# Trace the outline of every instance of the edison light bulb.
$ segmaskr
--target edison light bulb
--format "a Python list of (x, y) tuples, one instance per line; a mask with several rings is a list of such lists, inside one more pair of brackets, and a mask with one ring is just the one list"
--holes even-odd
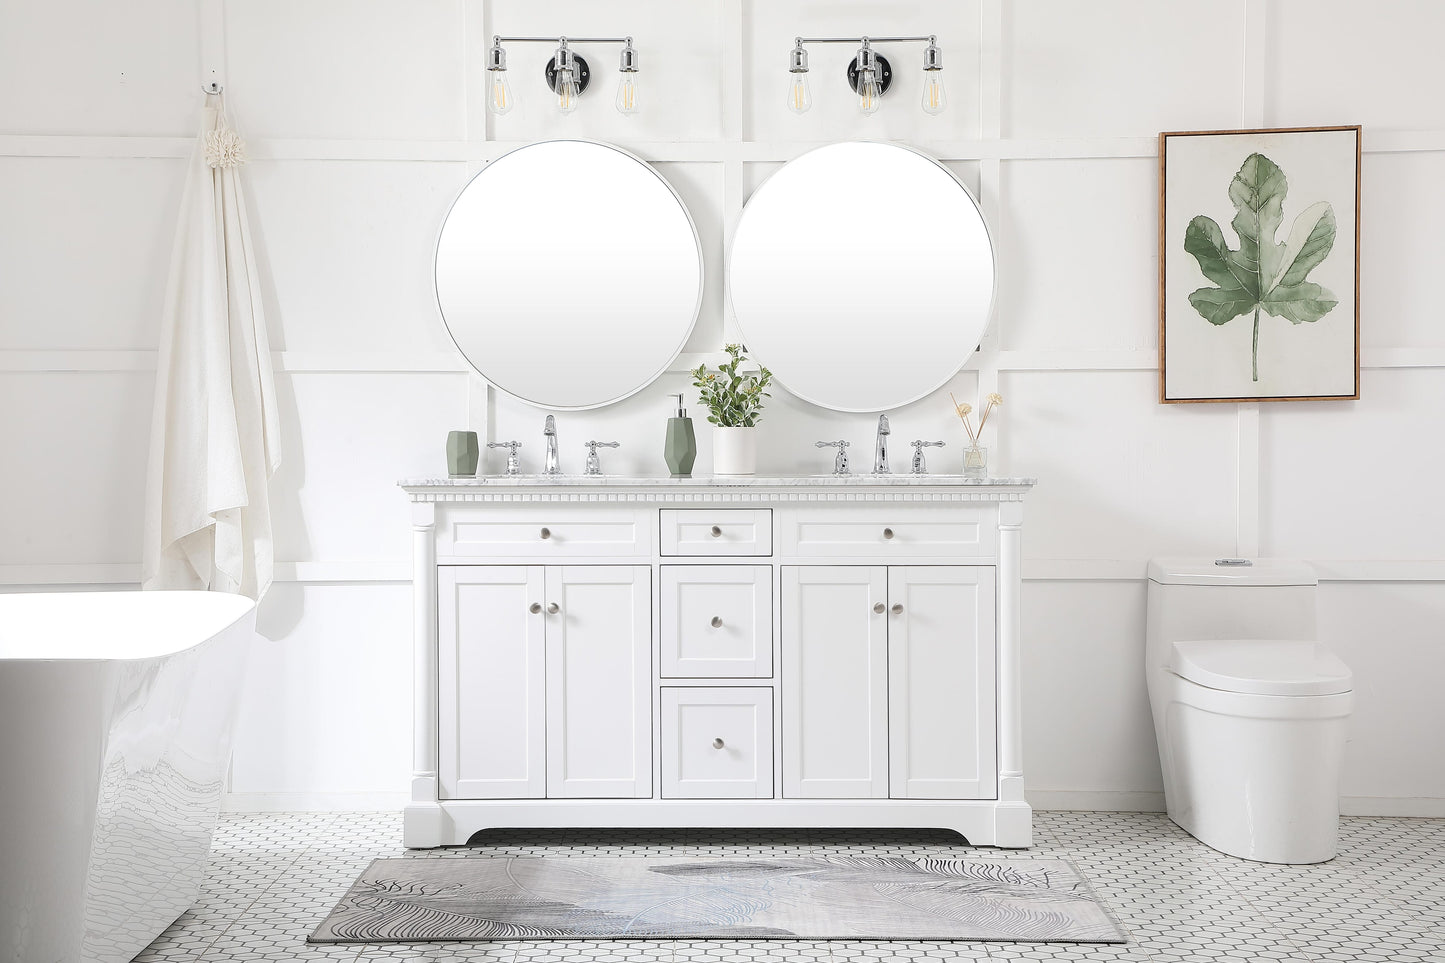
[(864, 115), (871, 115), (877, 111), (882, 97), (881, 66), (878, 56), (871, 50), (868, 39), (864, 37), (862, 47), (855, 58), (856, 68), (856, 90), (859, 100), (859, 108)]
[(931, 36), (925, 52), (924, 75), (925, 81), (922, 99), (922, 108), (927, 114), (935, 115), (942, 112), (946, 105), (946, 96), (942, 78), (941, 52)]
[(492, 113), (501, 115), (511, 110), (514, 102), (507, 74), (506, 54), (499, 41), (500, 38), (494, 38), (494, 42), (489, 50), (487, 66), (487, 107)]
[(925, 81), (922, 99), (922, 107), (925, 112), (932, 115), (940, 114), (946, 108), (946, 94), (940, 70), (925, 70)]
[(573, 72), (570, 68), (557, 69), (555, 82), (558, 108), (562, 114), (569, 114), (575, 111), (580, 97), (580, 91)]
[(802, 39), (798, 38), (793, 49), (790, 53), (789, 64), (790, 78), (787, 103), (789, 108), (793, 113), (801, 115), (811, 107), (811, 94), (808, 79), (808, 55), (802, 44)]
[(618, 85), (615, 102), (616, 110), (625, 115), (631, 115), (636, 113), (637, 107), (637, 91), (633, 73), (623, 73)]
[(503, 115), (510, 111), (514, 104), (511, 88), (505, 70), (492, 70), (488, 72), (489, 79), (487, 104), (490, 111), (497, 115)]
[(623, 115), (636, 114), (637, 106), (636, 74), (638, 69), (637, 54), (629, 37), (620, 59), (620, 78), (615, 99), (616, 109)]
[(866, 115), (870, 115), (876, 112), (880, 104), (882, 96), (882, 88), (875, 75), (871, 70), (859, 74), (858, 88), (859, 106), (862, 113)]
[(812, 102), (807, 72), (791, 73), (787, 101), (789, 109), (796, 114), (802, 114), (810, 109)]

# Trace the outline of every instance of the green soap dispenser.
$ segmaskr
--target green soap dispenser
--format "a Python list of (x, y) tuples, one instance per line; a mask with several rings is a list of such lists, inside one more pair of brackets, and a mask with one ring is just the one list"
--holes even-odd
[(673, 396), (676, 400), (676, 414), (667, 420), (664, 449), (664, 458), (672, 477), (690, 477), (697, 453), (697, 447), (692, 419), (688, 417), (683, 404), (683, 395), (679, 394)]

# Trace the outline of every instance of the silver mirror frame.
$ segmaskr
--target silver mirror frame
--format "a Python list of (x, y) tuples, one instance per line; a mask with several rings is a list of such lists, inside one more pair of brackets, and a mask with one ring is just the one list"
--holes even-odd
[[(704, 253), (695, 221), (688, 207), (672, 184), (646, 160), (616, 145), (582, 138), (558, 138), (552, 140), (538, 141), (510, 150), (491, 159), (464, 184), (453, 199), (438, 228), (433, 248), (432, 294), (438, 317), (449, 338), (471, 371), (483, 379), (488, 385), (512, 398), (541, 409), (556, 411), (579, 411), (595, 409), (618, 403), (644, 390), (670, 369), (695, 331), (706, 288)], [(465, 192), (498, 161), (537, 146), (556, 143), (577, 143), (611, 150), (637, 163), (667, 189), (683, 214), (692, 236), (697, 267), (697, 293), (688, 323), (676, 345), (660, 366), (639, 384), (611, 398), (587, 404), (563, 405), (518, 393), (493, 381), (473, 361), (462, 348), (446, 317), (441, 301), (441, 294), (437, 272), (440, 248), (447, 225)]]
[[(812, 148), (800, 154), (769, 175), (750, 195), (748, 204), (793, 162), (816, 152), (846, 144), (871, 144), (905, 150), (927, 161), (948, 176), (972, 205), (982, 229), (988, 252), (990, 295), (978, 336), (979, 345), (992, 325), (998, 300), (998, 252), (995, 240), (979, 200), (964, 182), (941, 161), (924, 151), (907, 144), (882, 141), (843, 141)], [(963, 370), (977, 350), (977, 344), (947, 370), (944, 376), (914, 392), (908, 392), (885, 406), (860, 407), (842, 404), (799, 391), (789, 384), (786, 374), (761, 352), (754, 352), (755, 360), (773, 370), (778, 383), (796, 397), (810, 404), (827, 409), (847, 413), (876, 413), (891, 410), (918, 402), (936, 392)], [(736, 243), (741, 232), (735, 229), (727, 254), (728, 297), (742, 340), (752, 346), (748, 338), (747, 323), (738, 313), (731, 296), (736, 276), (733, 269)], [(746, 203), (738, 224), (748, 215)], [(894, 243), (907, 243), (895, 238)]]

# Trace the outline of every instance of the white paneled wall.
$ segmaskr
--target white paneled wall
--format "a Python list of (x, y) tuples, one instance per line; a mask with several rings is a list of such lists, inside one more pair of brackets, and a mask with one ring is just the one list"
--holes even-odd
[[(575, 136), (615, 142), (654, 162), (691, 208), (704, 246), (707, 278), (701, 317), (683, 360), (691, 364), (737, 336), (724, 295), (724, 253), (746, 196), (782, 163), (819, 142), (898, 139), (942, 157), (981, 197), (1000, 251), (999, 311), (981, 352), (947, 388), (968, 399), (996, 387), (1008, 399), (989, 432), (999, 470), (1040, 476), (1026, 523), (1026, 750), (1032, 799), (1044, 806), (1157, 807), (1162, 799), (1142, 675), (1144, 562), (1150, 555), (1262, 553), (1307, 557), (1323, 571), (1321, 625), (1359, 678), (1359, 704), (1343, 787), (1353, 811), (1445, 814), (1445, 705), (1431, 688), (1445, 669), (1445, 509), (1435, 493), (1445, 468), (1436, 415), (1445, 408), (1445, 331), (1434, 313), (1445, 191), (1445, 64), (1434, 54), (1445, 11), (1429, 0), (1385, 0), (1365, 10), (1347, 0), (1247, 0), (1193, 5), (1142, 0), (617, 0), (149, 0), (125, 4), (70, 0), (0, 5), (0, 453), (0, 583), (11, 586), (134, 582), (159, 307), (186, 156), (200, 107), (199, 83), (215, 71), (254, 160), (246, 171), (286, 438), (274, 492), (281, 579), (263, 607), (233, 771), (234, 806), (392, 805), (409, 776), (409, 518), (396, 478), (443, 471), (445, 432), (465, 426), (525, 442), (524, 463), (539, 459), (541, 412), (491, 392), (462, 366), (437, 316), (431, 290), (431, 245), (452, 197), (489, 157), (531, 140)], [(1163, 406), (1156, 404), (1156, 133), (1163, 130), (1363, 123), (1363, 399), (1359, 403)], [(519, 107), (500, 120), (483, 112), (480, 67), (491, 34), (633, 34), (641, 56), (642, 112), (627, 119), (611, 110), (616, 48), (590, 50), (596, 85), (571, 118), (550, 110), (540, 76), (549, 48), (517, 44), (508, 50)], [(920, 49), (880, 47), (895, 63), (897, 83), (877, 116), (859, 116), (841, 77), (848, 47), (813, 48), (814, 111), (796, 118), (784, 109), (786, 55), (794, 35), (936, 33), (944, 53), (951, 109), (935, 118), (918, 110)], [(667, 392), (692, 393), (681, 367), (616, 407), (558, 417), (564, 457), (575, 468), (587, 438), (622, 441), (605, 459), (610, 471), (658, 472)], [(764, 471), (826, 470), (813, 440), (846, 437), (866, 451), (874, 419), (819, 410), (777, 391), (767, 413), (759, 458)], [(955, 461), (959, 436), (944, 392), (890, 414), (899, 436), (951, 438), (934, 468)]]

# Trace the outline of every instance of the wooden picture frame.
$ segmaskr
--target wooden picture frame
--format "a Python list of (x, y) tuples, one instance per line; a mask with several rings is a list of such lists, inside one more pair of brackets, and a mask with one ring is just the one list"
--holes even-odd
[(1159, 401), (1165, 404), (1359, 399), (1359, 239), (1361, 127), (1357, 126), (1164, 132), (1159, 137)]

